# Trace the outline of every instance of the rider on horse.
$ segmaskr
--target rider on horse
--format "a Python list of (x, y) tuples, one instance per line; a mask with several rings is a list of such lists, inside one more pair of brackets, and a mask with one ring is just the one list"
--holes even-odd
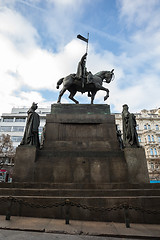
[(87, 53), (85, 53), (82, 57), (79, 63), (78, 64), (77, 72), (75, 77), (80, 80), (82, 81), (82, 88), (84, 88), (85, 80), (86, 79), (87, 79), (86, 83), (88, 84), (92, 82), (91, 80), (92, 78), (92, 73), (89, 71), (88, 73), (86, 66), (86, 61)]

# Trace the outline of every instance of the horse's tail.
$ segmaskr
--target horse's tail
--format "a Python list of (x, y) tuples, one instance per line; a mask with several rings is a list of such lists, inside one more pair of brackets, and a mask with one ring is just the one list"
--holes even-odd
[(62, 79), (58, 80), (56, 88), (59, 89), (59, 85), (61, 85), (63, 81), (64, 78), (60, 78)]

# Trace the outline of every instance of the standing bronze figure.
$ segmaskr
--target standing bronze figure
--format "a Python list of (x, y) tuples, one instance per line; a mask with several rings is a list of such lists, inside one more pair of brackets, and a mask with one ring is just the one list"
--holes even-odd
[(40, 119), (38, 114), (35, 111), (38, 107), (36, 103), (33, 102), (31, 107), (28, 111), (27, 113), (28, 113), (27, 121), (23, 138), (20, 144), (21, 145), (33, 145), (37, 147), (38, 148), (40, 147), (39, 136), (38, 132), (38, 128), (40, 123)]
[(123, 107), (122, 115), (123, 127), (123, 142), (125, 147), (140, 147), (138, 139), (138, 135), (136, 129), (136, 119), (135, 115), (130, 113), (128, 110), (129, 108), (127, 104), (124, 104)]

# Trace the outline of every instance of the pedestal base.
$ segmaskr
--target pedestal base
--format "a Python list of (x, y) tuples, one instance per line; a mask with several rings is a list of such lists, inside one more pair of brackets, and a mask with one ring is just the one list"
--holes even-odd
[(125, 148), (123, 152), (119, 146), (116, 133), (115, 116), (110, 114), (110, 109), (109, 105), (99, 105), (81, 104), (77, 105), (73, 104), (53, 104), (51, 107), (51, 114), (48, 114), (46, 118), (46, 128), (44, 145), (42, 149), (36, 151), (36, 148), (31, 146), (18, 146), (15, 161), (14, 181), (26, 181), (60, 183), (92, 183), (96, 184), (113, 183), (145, 183), (149, 181), (147, 166), (144, 150), (141, 148)]
[[(51, 114), (47, 115), (46, 122), (46, 129), (44, 145), (42, 149), (36, 151), (35, 147), (25, 146), (21, 146), (17, 148), (15, 163), (15, 175), (14, 182), (6, 189), (6, 185), (0, 184), (1, 195), (13, 196), (23, 201), (40, 205), (45, 207), (31, 208), (25, 204), (17, 205), (17, 201), (13, 203), (13, 215), (42, 217), (61, 218), (65, 218), (65, 209), (62, 205), (52, 208), (46, 208), (46, 205), (50, 205), (63, 202), (67, 199), (74, 203), (77, 203), (77, 207), (73, 205), (70, 209), (70, 219), (97, 221), (113, 221), (120, 222), (124, 221), (124, 213), (121, 207), (114, 210), (114, 206), (124, 205), (135, 206), (137, 211), (130, 208), (129, 213), (131, 218), (131, 222), (152, 223), (160, 223), (160, 215), (156, 214), (150, 214), (140, 209), (159, 211), (160, 189), (159, 184), (142, 184), (150, 181), (149, 180), (144, 150), (140, 148), (132, 148), (121, 150), (118, 143), (114, 116), (110, 114), (108, 105), (82, 105), (62, 104), (64, 105), (53, 104)], [(97, 208), (111, 208), (112, 211), (93, 211), (81, 208), (85, 205)], [(8, 205), (6, 201), (0, 207), (0, 213), (3, 214)]]
[(116, 133), (115, 116), (110, 114), (110, 109), (109, 105), (99, 105), (81, 104), (77, 105), (73, 104), (53, 104), (51, 107), (51, 114), (47, 115), (46, 120), (46, 129), (44, 146), (41, 150), (37, 152), (37, 157), (35, 171), (35, 181), (40, 182), (69, 183), (121, 183), (128, 182), (127, 168), (124, 153), (120, 150)]
[(124, 151), (125, 157), (127, 164), (129, 180), (130, 183), (149, 183), (149, 176), (147, 167), (147, 163), (145, 155), (145, 152), (143, 148), (125, 148)]
[(26, 145), (28, 146), (21, 146), (17, 147), (16, 151), (15, 162), (14, 170), (13, 175), (13, 181), (16, 182), (29, 182), (34, 181), (35, 162), (36, 158), (36, 153), (37, 151), (35, 146), (30, 146)]

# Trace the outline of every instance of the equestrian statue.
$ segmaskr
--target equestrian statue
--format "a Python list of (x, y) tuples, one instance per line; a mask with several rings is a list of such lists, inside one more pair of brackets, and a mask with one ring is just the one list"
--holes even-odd
[(101, 71), (93, 75), (90, 71), (88, 73), (86, 66), (86, 61), (87, 53), (85, 53), (78, 64), (77, 73), (75, 74), (71, 74), (65, 77), (60, 79), (57, 83), (57, 89), (59, 89), (59, 87), (63, 82), (63, 87), (60, 92), (59, 95), (57, 103), (61, 103), (61, 98), (67, 89), (70, 93), (69, 98), (74, 102), (77, 104), (79, 103), (74, 97), (77, 92), (77, 91), (83, 93), (88, 92), (88, 97), (91, 97), (91, 104), (93, 104), (94, 99), (97, 92), (97, 91), (102, 90), (106, 92), (106, 96), (104, 98), (104, 102), (109, 96), (109, 90), (106, 88), (102, 86), (103, 82), (110, 83), (112, 79), (113, 81), (114, 75), (114, 68), (110, 71)]

